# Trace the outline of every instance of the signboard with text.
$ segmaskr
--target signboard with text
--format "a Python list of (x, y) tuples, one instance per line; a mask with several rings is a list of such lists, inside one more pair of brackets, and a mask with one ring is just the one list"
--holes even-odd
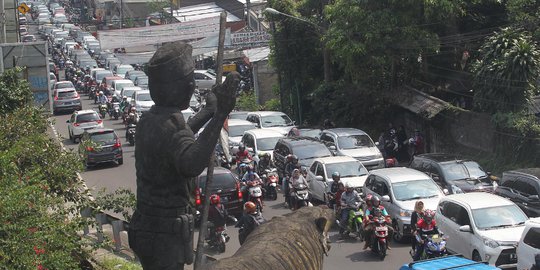
[(231, 33), (231, 47), (259, 47), (268, 45), (268, 44), (271, 39), (271, 35), (264, 31), (259, 31), (255, 32), (249, 32)]

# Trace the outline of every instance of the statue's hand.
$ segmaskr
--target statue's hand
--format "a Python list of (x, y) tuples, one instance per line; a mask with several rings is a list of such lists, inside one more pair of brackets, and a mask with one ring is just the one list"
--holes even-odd
[(214, 87), (213, 91), (217, 98), (217, 113), (223, 113), (228, 115), (234, 108), (236, 101), (236, 92), (239, 84), (240, 78), (240, 74), (236, 72), (232, 72), (227, 75), (225, 82), (221, 85)]

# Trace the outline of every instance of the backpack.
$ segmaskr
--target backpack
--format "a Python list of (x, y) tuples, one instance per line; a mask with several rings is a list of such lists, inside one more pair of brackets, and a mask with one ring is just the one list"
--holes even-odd
[(266, 219), (259, 213), (256, 214), (258, 215), (250, 215), (251, 218), (253, 222), (253, 228), (257, 227), (262, 224), (266, 222)]

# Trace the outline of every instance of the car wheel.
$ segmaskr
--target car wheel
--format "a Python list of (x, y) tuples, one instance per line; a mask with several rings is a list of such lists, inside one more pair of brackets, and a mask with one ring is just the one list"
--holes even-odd
[(85, 168), (88, 170), (90, 170), (92, 167), (91, 163), (90, 165), (86, 160), (85, 162)]
[(72, 142), (73, 140), (73, 136), (69, 129), (68, 127), (68, 130), (69, 138)]
[(123, 163), (123, 158), (121, 158), (117, 160), (118, 165), (122, 165)]
[(472, 255), (472, 260), (479, 262), (482, 261), (481, 257), (478, 251), (476, 250), (475, 250)]
[(393, 238), (396, 242), (400, 242), (400, 244), (403, 240), (403, 232), (399, 230), (399, 226), (397, 222), (398, 221), (393, 221), (392, 226), (394, 230), (393, 237)]

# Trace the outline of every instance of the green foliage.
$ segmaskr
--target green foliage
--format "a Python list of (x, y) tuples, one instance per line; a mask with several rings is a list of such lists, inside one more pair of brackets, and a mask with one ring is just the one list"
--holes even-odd
[(265, 102), (265, 103), (263, 106), (264, 110), (271, 111), (280, 111), (281, 109), (281, 104), (279, 100), (279, 99), (274, 98)]
[(238, 110), (251, 111), (258, 111), (260, 108), (257, 101), (256, 97), (253, 92), (243, 92), (239, 97), (237, 100), (236, 107)]
[(535, 116), (520, 112), (515, 113), (497, 113), (493, 115), (492, 120), (495, 124), (497, 129), (497, 134), (496, 152), (511, 162), (523, 162), (530, 166), (540, 166), (540, 158), (537, 153), (540, 151), (540, 124), (536, 121)]
[(491, 36), (487, 40), (480, 50), (481, 57), (472, 68), (475, 74), (475, 100), (478, 110), (492, 113), (499, 112), (517, 112), (524, 109), (535, 91), (540, 58), (540, 52), (530, 35), (520, 29), (510, 28), (505, 28)]
[(99, 263), (100, 268), (96, 269), (99, 270), (142, 270), (142, 267), (138, 264), (114, 257), (106, 257), (100, 262)]
[(540, 1), (534, 0), (506, 0), (506, 5), (510, 19), (513, 23), (520, 27), (522, 27), (526, 30), (532, 33), (535, 41), (540, 41)]
[(21, 67), (14, 67), (16, 68), (5, 70), (0, 76), (0, 114), (4, 114), (9, 113), (20, 107), (29, 103), (32, 99), (32, 93), (30, 90), (28, 82), (20, 78), (20, 74), (24, 69)]
[(112, 211), (115, 213), (122, 213), (125, 221), (130, 222), (131, 214), (132, 210), (135, 209), (136, 203), (136, 196), (130, 189), (121, 188), (116, 190), (112, 193), (107, 193), (103, 188), (99, 193), (94, 203), (96, 210), (105, 211)]

